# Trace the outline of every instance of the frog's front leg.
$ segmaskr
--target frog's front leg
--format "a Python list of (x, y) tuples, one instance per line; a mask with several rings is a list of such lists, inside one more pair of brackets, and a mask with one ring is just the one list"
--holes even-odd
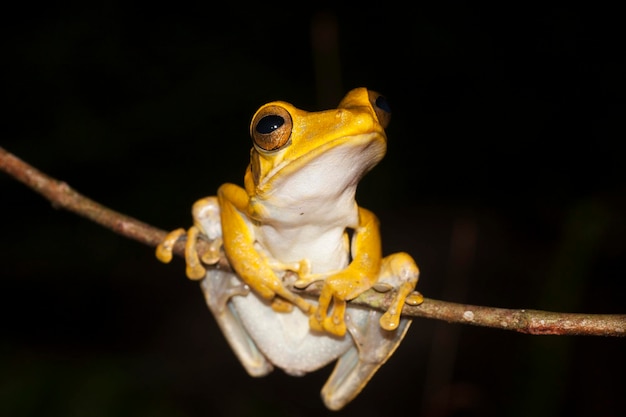
[[(285, 310), (285, 300), (301, 309), (304, 313), (311, 314), (315, 307), (285, 287), (282, 280), (277, 276), (269, 260), (254, 247), (255, 241), (254, 230), (244, 216), (249, 206), (249, 197), (244, 189), (233, 184), (223, 184), (218, 191), (218, 195), (221, 211), (221, 215), (223, 239), (223, 247), (231, 266), (240, 278), (262, 297), (273, 301), (273, 306), (278, 310)], [(276, 299), (277, 294), (281, 299)]]
[[(419, 275), (419, 270), (413, 259), (407, 253), (396, 253), (381, 260), (381, 241), (377, 217), (367, 209), (359, 208), (359, 219), (360, 224), (354, 235), (352, 245), (353, 260), (347, 268), (333, 275), (326, 279), (320, 295), (317, 312), (311, 317), (310, 324), (314, 330), (324, 330), (340, 336), (344, 335), (346, 331), (344, 316), (347, 300), (351, 300), (370, 288), (396, 289), (396, 294), (394, 299), (386, 313), (381, 317), (380, 324), (385, 330), (394, 330), (398, 325), (403, 305), (416, 286)], [(328, 314), (332, 303), (332, 314)]]
[[(356, 297), (373, 286), (378, 278), (381, 267), (382, 257), (381, 241), (377, 217), (372, 212), (359, 207), (359, 225), (356, 229), (352, 241), (352, 260), (348, 267), (341, 271), (332, 275), (325, 280), (320, 294), (318, 308), (315, 314), (311, 316), (310, 323), (311, 328), (319, 331), (323, 330), (342, 337), (346, 331), (344, 316), (347, 301)], [(332, 314), (328, 314), (332, 307)]]

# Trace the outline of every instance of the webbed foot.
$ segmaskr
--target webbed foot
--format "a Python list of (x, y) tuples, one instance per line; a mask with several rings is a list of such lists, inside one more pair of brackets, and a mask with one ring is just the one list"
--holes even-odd
[(405, 318), (401, 319), (394, 332), (390, 332), (382, 329), (379, 324), (380, 312), (356, 307), (351, 307), (346, 315), (345, 322), (348, 330), (354, 341), (354, 346), (340, 357), (331, 375), (323, 388), (321, 393), (324, 403), (330, 410), (338, 410), (342, 408), (358, 395), (381, 366), (389, 359), (405, 336), (410, 324), (411, 320)]

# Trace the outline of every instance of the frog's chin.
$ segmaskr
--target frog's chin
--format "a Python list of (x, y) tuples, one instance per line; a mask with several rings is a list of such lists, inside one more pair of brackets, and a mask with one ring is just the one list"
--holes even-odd
[(339, 138), (318, 147), (298, 158), (288, 161), (284, 161), (273, 169), (261, 182), (257, 190), (257, 195), (261, 197), (265, 194), (287, 193), (291, 195), (290, 200), (327, 197), (342, 192), (349, 188), (356, 188), (358, 181), (384, 157), (386, 150), (386, 139), (382, 135), (375, 133)]

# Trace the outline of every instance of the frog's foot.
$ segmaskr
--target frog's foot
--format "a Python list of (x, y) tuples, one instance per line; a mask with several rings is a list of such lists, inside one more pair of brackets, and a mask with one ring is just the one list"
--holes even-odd
[(310, 319), (310, 327), (314, 330), (318, 330), (322, 329), (327, 332), (337, 336), (344, 336), (346, 332), (346, 326), (344, 320), (344, 315), (346, 307), (346, 302), (355, 298), (368, 289), (373, 285), (366, 273), (361, 270), (360, 265), (352, 266), (332, 274), (325, 279), (318, 302), (318, 307), (315, 313)]
[[(207, 250), (199, 255), (196, 244), (198, 237), (201, 232), (198, 226), (192, 226), (187, 232), (185, 247), (186, 273), (189, 279), (196, 280), (203, 279), (207, 271), (202, 264), (213, 264), (219, 261), (219, 253), (222, 242), (221, 238), (219, 237), (209, 242)], [(185, 235), (185, 230), (181, 228), (169, 233), (165, 238), (157, 247), (156, 252), (156, 256), (161, 262), (168, 263), (172, 260), (173, 250), (176, 243), (181, 237)]]
[[(217, 263), (220, 258), (220, 251), (222, 244), (222, 239), (219, 210), (219, 205), (216, 197), (208, 197), (197, 201), (193, 206), (192, 213), (194, 220), (194, 225), (187, 232), (185, 248), (186, 272), (187, 276), (193, 280), (198, 280), (204, 278), (206, 274), (206, 269), (203, 264), (211, 265)], [(156, 257), (162, 262), (167, 263), (171, 261), (173, 248), (177, 241), (185, 234), (185, 230), (181, 228), (169, 233), (161, 243), (157, 246), (156, 253)], [(208, 245), (202, 253), (198, 253), (197, 242), (200, 235), (208, 236)]]
[[(189, 229), (185, 246), (185, 255), (187, 266), (187, 276), (191, 279), (199, 279), (204, 277), (206, 271), (201, 264), (194, 244), (198, 234), (197, 228), (193, 227)], [(179, 238), (185, 235), (185, 229), (179, 228), (169, 233), (161, 243), (157, 247), (156, 252), (156, 256), (161, 262), (168, 263), (172, 260), (173, 250), (174, 246)]]
[(322, 397), (327, 407), (332, 410), (339, 410), (355, 398), (381, 366), (394, 352), (405, 336), (411, 322), (407, 317), (401, 319), (395, 332), (388, 332), (381, 328), (379, 324), (380, 312), (357, 307), (348, 309), (345, 320), (348, 331), (354, 340), (354, 345), (339, 358), (331, 375), (322, 390)]
[[(202, 265), (200, 259), (208, 263), (214, 258), (213, 254), (216, 250), (219, 254), (219, 247), (221, 244), (221, 240), (212, 241), (209, 245), (210, 249), (200, 257), (197, 252), (196, 243), (200, 231), (198, 227), (193, 226), (188, 230), (185, 247), (186, 273), (189, 278), (193, 280), (197, 280), (202, 278), (206, 275), (206, 270)], [(156, 253), (156, 257), (162, 262), (167, 263), (171, 262), (173, 249), (178, 239), (185, 235), (185, 229), (179, 228), (169, 233), (161, 243), (157, 246)], [(220, 259), (218, 254), (217, 260)]]
[(247, 283), (254, 289), (257, 294), (271, 302), (272, 309), (277, 312), (288, 312), (292, 311), (294, 305), (308, 315), (312, 314), (314, 310), (314, 306), (298, 295), (292, 292), (288, 287), (299, 279), (299, 274), (303, 273), (307, 274), (310, 270), (310, 263), (306, 258), (300, 261), (287, 263), (281, 262), (269, 256), (268, 254), (261, 250), (258, 253), (262, 256), (263, 262), (269, 268), (266, 274), (261, 274), (265, 279)]
[[(222, 244), (222, 239), (219, 204), (216, 197), (208, 197), (199, 200), (192, 206), (192, 215), (194, 219), (194, 225), (187, 232), (185, 248), (186, 274), (190, 279), (197, 280), (204, 278), (206, 271), (203, 264), (211, 265), (217, 263), (220, 258), (220, 251)], [(185, 229), (179, 228), (169, 233), (161, 243), (157, 246), (156, 253), (156, 257), (162, 262), (167, 263), (171, 262), (173, 249), (178, 239), (185, 235)], [(196, 245), (198, 237), (202, 234), (208, 236), (208, 247), (200, 255)]]
[(309, 303), (303, 298), (289, 290), (284, 284), (282, 280), (272, 269), (268, 268), (265, 275), (263, 275), (266, 279), (262, 281), (252, 281), (247, 283), (255, 292), (256, 294), (270, 302), (274, 311), (281, 312), (289, 312), (294, 305), (306, 314), (309, 315), (315, 311), (315, 306)]
[(206, 269), (203, 265), (214, 265), (220, 260), (220, 249), (222, 245), (222, 239), (218, 238), (214, 240), (209, 241), (205, 251), (198, 253), (197, 240), (201, 232), (197, 226), (192, 226), (187, 233), (187, 240), (185, 248), (186, 269), (186, 273), (189, 279), (196, 280), (202, 279), (206, 273)]
[(411, 256), (403, 252), (390, 255), (384, 258), (381, 269), (381, 276), (374, 289), (380, 291), (385, 287), (390, 287), (396, 289), (396, 294), (387, 310), (380, 319), (380, 326), (386, 330), (395, 330), (398, 326), (403, 306), (406, 302), (412, 305), (420, 304), (424, 300), (420, 293), (414, 292), (419, 276), (419, 270)]
[(293, 304), (279, 297), (276, 297), (272, 299), (271, 305), (273, 310), (280, 313), (287, 313), (292, 311), (293, 309)]

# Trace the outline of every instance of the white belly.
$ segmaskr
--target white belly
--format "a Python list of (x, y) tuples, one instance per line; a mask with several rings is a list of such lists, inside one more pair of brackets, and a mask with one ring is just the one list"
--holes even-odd
[[(270, 304), (261, 299), (251, 292), (247, 297), (235, 296), (230, 301), (236, 309), (246, 330), (259, 349), (274, 365), (293, 375), (299, 375), (316, 370), (335, 360), (353, 345), (352, 337), (348, 334), (343, 337), (336, 337), (326, 334), (312, 332), (309, 327), (309, 318), (297, 308), (288, 313), (278, 313), (271, 308)], [(354, 321), (360, 321), (363, 311), (349, 308), (348, 313)]]

